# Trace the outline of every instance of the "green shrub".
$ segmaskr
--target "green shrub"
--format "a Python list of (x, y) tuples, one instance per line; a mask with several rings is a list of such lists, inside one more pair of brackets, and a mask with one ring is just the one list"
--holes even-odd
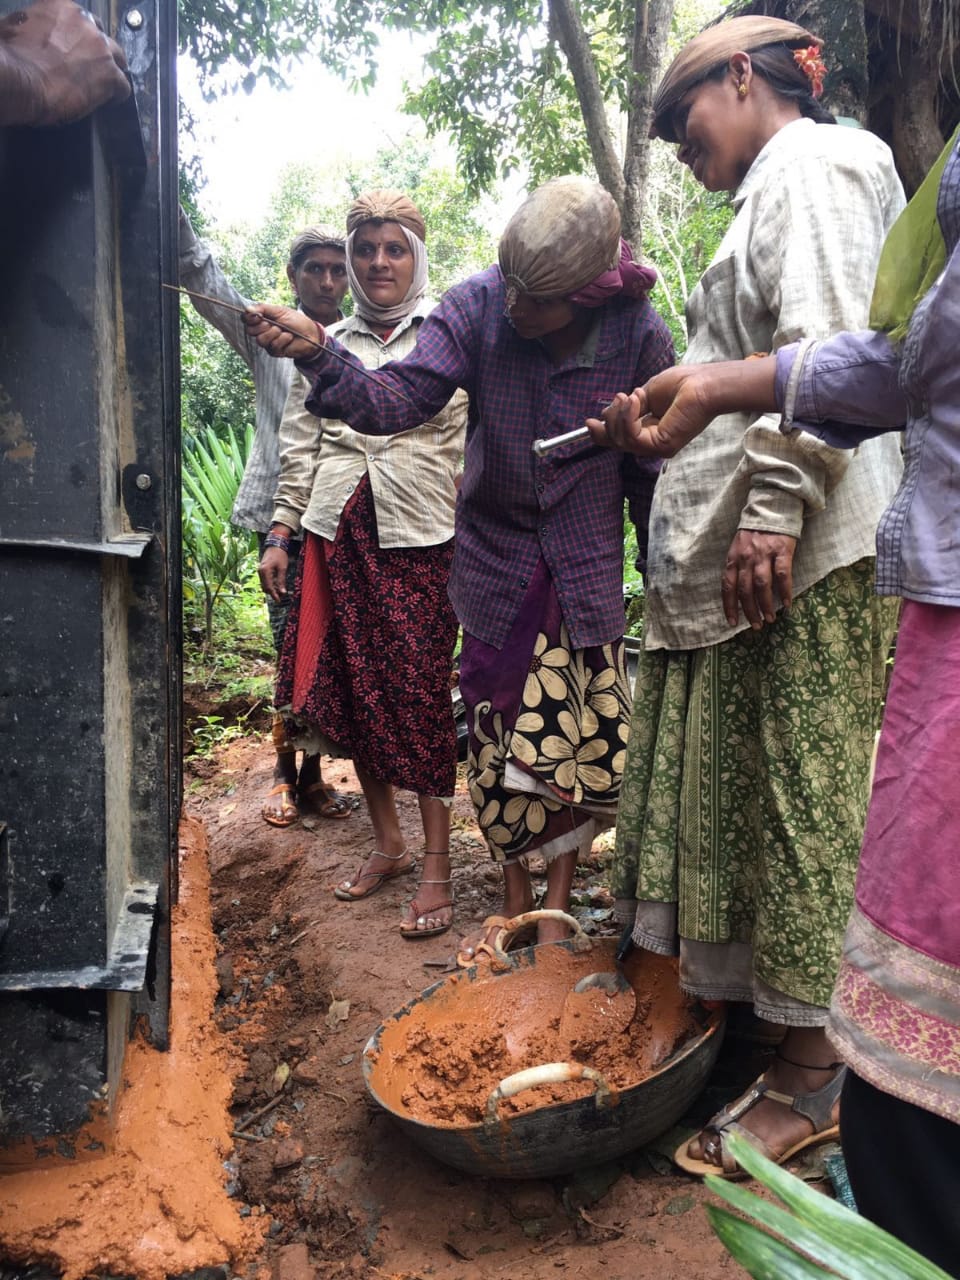
[(211, 427), (185, 440), (182, 473), (183, 507), (184, 600), (187, 610), (202, 605), (204, 643), (209, 646), (212, 640), (214, 607), (226, 587), (238, 586), (250, 572), (256, 545), (255, 534), (230, 524), (230, 516), (252, 443), (253, 429), (248, 426), (242, 432), (227, 430), (223, 440)]

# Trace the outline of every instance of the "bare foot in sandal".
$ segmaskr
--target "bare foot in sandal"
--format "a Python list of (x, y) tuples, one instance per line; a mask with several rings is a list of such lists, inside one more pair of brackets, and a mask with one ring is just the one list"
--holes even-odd
[(344, 819), (350, 816), (356, 806), (350, 797), (344, 796), (325, 784), (322, 774), (319, 754), (304, 754), (297, 779), (297, 800), (301, 813), (305, 815), (334, 819)]
[(350, 817), (354, 809), (350, 798), (327, 786), (321, 779), (305, 787), (300, 785), (297, 792), (297, 798), (301, 813), (332, 819), (344, 819)]
[(261, 816), (270, 825), (283, 828), (293, 825), (299, 818), (300, 814), (297, 802), (297, 780), (296, 757), (294, 752), (278, 752), (271, 788), (268, 792), (261, 809)]
[(415, 896), (411, 902), (400, 925), (401, 936), (409, 940), (418, 940), (443, 935), (453, 926), (453, 899), (449, 852), (426, 852), (424, 856), (423, 874)]
[(342, 901), (353, 901), (371, 896), (377, 892), (390, 880), (411, 873), (415, 868), (415, 862), (409, 852), (405, 850), (394, 855), (376, 851), (369, 856), (354, 876), (340, 883), (333, 891), (335, 896)]
[[(528, 871), (518, 863), (507, 863), (504, 867), (504, 896), (503, 905), (495, 923), (486, 928), (477, 929), (461, 940), (457, 954), (457, 961), (462, 967), (473, 963), (477, 956), (491, 953), (493, 941), (502, 926), (501, 921), (531, 910), (534, 904), (532, 885)], [(514, 935), (507, 946), (526, 945), (536, 940), (536, 926), (528, 926), (525, 930)]]
[(822, 1028), (790, 1028), (771, 1065), (745, 1095), (719, 1113), (705, 1129), (675, 1154), (675, 1161), (686, 1171), (701, 1174), (713, 1171), (729, 1178), (742, 1175), (728, 1152), (722, 1136), (730, 1129), (741, 1133), (774, 1162), (782, 1163), (806, 1148), (837, 1136), (838, 1102), (843, 1073), (832, 1052)]

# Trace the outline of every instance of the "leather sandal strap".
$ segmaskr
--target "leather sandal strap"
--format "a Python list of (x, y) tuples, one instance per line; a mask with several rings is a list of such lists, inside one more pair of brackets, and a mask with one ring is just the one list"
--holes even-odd
[(769, 1091), (765, 1082), (761, 1076), (742, 1097), (724, 1109), (714, 1117), (705, 1128), (704, 1132), (711, 1132), (720, 1135), (722, 1130), (740, 1119), (760, 1101)]
[(837, 1071), (835, 1076), (820, 1089), (808, 1094), (796, 1095), (791, 1104), (792, 1110), (809, 1121), (816, 1133), (828, 1128), (833, 1124), (832, 1111), (839, 1098), (846, 1073), (846, 1068), (841, 1066)]
[(420, 884), (437, 885), (448, 884), (452, 883), (452, 879), (450, 877), (440, 880), (423, 878), (420, 880)]

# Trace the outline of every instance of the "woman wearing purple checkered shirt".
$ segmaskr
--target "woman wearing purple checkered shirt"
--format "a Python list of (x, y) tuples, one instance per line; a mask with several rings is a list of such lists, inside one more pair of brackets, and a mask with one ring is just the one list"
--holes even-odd
[[(566, 909), (577, 859), (616, 818), (630, 705), (623, 649), (622, 532), (624, 499), (628, 500), (642, 555), (657, 464), (612, 454), (579, 441), (535, 457), (531, 444), (578, 427), (611, 399), (674, 362), (668, 329), (647, 298), (656, 273), (636, 263), (621, 236), (616, 204), (601, 186), (581, 178), (561, 178), (536, 190), (511, 219), (501, 239), (498, 264), (451, 289), (422, 325), (415, 351), (367, 378), (350, 355), (295, 311), (265, 306), (247, 314), (250, 330), (271, 354), (293, 357), (314, 383), (306, 407), (369, 434), (393, 434), (423, 422), (461, 386), (471, 397), (463, 480), (459, 495), (450, 594), (464, 631), (460, 683), (470, 730), (469, 787), (490, 852), (504, 870), (504, 917), (522, 913), (534, 904), (526, 858), (536, 853), (547, 865), (544, 907)], [(469, 963), (490, 943), (479, 930), (461, 946), (460, 959)], [(540, 923), (539, 941), (557, 941), (567, 929), (553, 918)]]

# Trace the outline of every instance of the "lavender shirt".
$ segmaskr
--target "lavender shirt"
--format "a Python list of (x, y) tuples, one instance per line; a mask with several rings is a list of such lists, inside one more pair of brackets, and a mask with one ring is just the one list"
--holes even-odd
[[(819, 342), (790, 344), (777, 352), (777, 401), (784, 414), (782, 430), (803, 429), (836, 448), (855, 448), (861, 441), (885, 431), (905, 430), (905, 468), (899, 491), (879, 523), (877, 535), (877, 592), (932, 604), (960, 606), (960, 261), (960, 246), (954, 246), (943, 274), (918, 307), (904, 342), (895, 348), (883, 333), (843, 333)], [(949, 166), (946, 175), (960, 187), (960, 163)]]

